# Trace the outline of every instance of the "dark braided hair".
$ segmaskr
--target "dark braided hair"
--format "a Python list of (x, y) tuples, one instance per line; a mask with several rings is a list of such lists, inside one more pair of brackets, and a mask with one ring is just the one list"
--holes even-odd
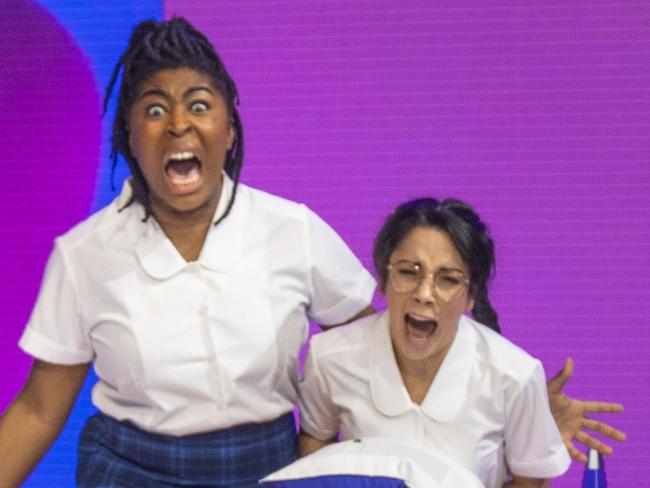
[(106, 112), (111, 94), (121, 71), (122, 75), (119, 89), (116, 113), (113, 124), (111, 154), (112, 162), (111, 178), (113, 178), (119, 154), (123, 156), (129, 166), (132, 176), (133, 196), (125, 207), (136, 201), (145, 206), (147, 218), (151, 213), (148, 184), (129, 146), (128, 116), (141, 84), (162, 70), (184, 68), (189, 68), (208, 76), (225, 100), (235, 135), (231, 149), (227, 153), (223, 169), (234, 182), (234, 188), (224, 215), (215, 223), (218, 223), (226, 217), (233, 205), (243, 162), (243, 134), (241, 120), (236, 107), (239, 102), (236, 85), (228, 73), (222, 61), (207, 38), (184, 19), (179, 17), (175, 17), (168, 21), (160, 22), (153, 20), (143, 21), (135, 26), (126, 49), (115, 66), (104, 98), (103, 111)]
[(486, 226), (472, 207), (462, 201), (454, 199), (437, 200), (432, 198), (420, 198), (400, 204), (385, 222), (375, 240), (373, 252), (373, 260), (376, 272), (380, 279), (381, 289), (385, 292), (388, 276), (387, 266), (393, 252), (410, 231), (417, 227), (435, 227), (447, 233), (470, 271), (470, 294), (474, 300), (472, 314), (476, 320), (500, 333), (497, 315), (488, 298), (488, 283), (494, 273), (495, 255), (493, 241)]

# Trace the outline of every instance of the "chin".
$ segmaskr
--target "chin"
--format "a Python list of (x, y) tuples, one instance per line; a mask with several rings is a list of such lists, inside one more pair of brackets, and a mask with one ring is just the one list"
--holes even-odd
[(425, 362), (431, 359), (436, 356), (438, 352), (436, 348), (429, 348), (423, 349), (411, 347), (407, 346), (408, 347), (402, 347), (402, 356), (406, 359), (416, 362)]
[(186, 213), (204, 209), (210, 207), (214, 200), (201, 192), (194, 192), (187, 194), (176, 194), (170, 195), (165, 198), (160, 198), (152, 199), (152, 206), (157, 207), (164, 211), (166, 210), (176, 213)]

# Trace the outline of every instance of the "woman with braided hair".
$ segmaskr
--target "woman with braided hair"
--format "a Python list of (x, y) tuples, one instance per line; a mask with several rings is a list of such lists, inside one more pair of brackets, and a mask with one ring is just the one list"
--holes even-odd
[[(35, 359), (25, 386), (0, 419), (0, 487), (14, 487), (24, 480), (61, 431), (92, 362), (98, 378), (91, 395), (99, 413), (88, 420), (80, 437), (77, 474), (78, 486), (212, 486), (255, 487), (258, 479), (295, 459), (297, 451), (292, 411), (297, 400), (298, 352), (308, 333), (308, 319), (324, 325), (337, 325), (369, 313), (375, 282), (338, 235), (308, 208), (251, 188), (238, 182), (245, 148), (236, 86), (210, 42), (182, 18), (162, 22), (146, 21), (135, 26), (128, 46), (117, 65), (105, 96), (105, 109), (114, 87), (119, 86), (113, 133), (113, 165), (121, 154), (132, 172), (116, 200), (56, 240), (38, 298), (19, 345)], [(559, 391), (557, 396), (574, 408), (566, 423), (578, 433), (585, 409)]]
[(56, 240), (35, 308), (19, 345), (36, 359), (26, 385), (0, 422), (0, 487), (14, 486), (24, 478), (60, 431), (92, 361), (99, 380), (92, 390), (93, 403), (100, 411), (87, 422), (80, 437), (77, 476), (78, 486), (203, 486), (250, 487), (267, 474), (293, 461), (298, 456), (293, 411), (297, 399), (298, 351), (308, 332), (308, 318), (327, 326), (346, 322), (369, 306), (376, 282), (335, 232), (306, 207), (239, 184), (244, 144), (236, 87), (209, 41), (182, 18), (164, 22), (146, 21), (135, 27), (127, 48), (116, 67), (105, 98), (105, 107), (121, 72), (113, 134), (113, 159), (122, 154), (133, 175), (112, 203)]

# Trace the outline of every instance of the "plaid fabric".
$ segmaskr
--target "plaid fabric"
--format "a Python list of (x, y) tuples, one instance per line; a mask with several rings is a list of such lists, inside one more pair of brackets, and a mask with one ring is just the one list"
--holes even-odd
[(100, 413), (88, 420), (81, 434), (78, 450), (77, 483), (81, 488), (132, 487), (142, 488), (165, 487), (258, 487), (257, 480), (292, 462), (297, 458), (296, 432), (293, 416), (289, 413), (271, 422), (259, 424), (248, 424), (210, 433), (180, 437), (160, 435), (144, 432), (127, 422), (120, 422)]
[(345, 475), (327, 475), (301, 479), (277, 481), (271, 481), (263, 483), (263, 487), (274, 488), (409, 488), (404, 480), (394, 478), (377, 476)]

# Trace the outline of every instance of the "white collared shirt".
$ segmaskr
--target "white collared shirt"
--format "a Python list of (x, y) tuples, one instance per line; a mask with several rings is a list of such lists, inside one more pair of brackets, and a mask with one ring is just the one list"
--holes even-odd
[[(144, 208), (136, 202), (119, 212), (131, 194), (130, 184), (126, 184), (120, 196), (111, 204), (57, 239), (48, 263), (39, 296), (19, 346), (40, 360), (60, 364), (78, 364), (93, 361), (99, 380), (92, 392), (93, 403), (103, 412), (119, 420), (128, 420), (145, 430), (174, 436), (206, 432), (244, 423), (268, 421), (291, 410), (297, 399), (298, 351), (308, 335), (308, 317), (321, 324), (333, 324), (347, 320), (370, 303), (374, 289), (374, 280), (335, 232), (306, 207), (239, 184), (232, 212), (220, 223), (210, 229), (198, 261), (186, 263), (153, 217), (143, 222)], [(232, 191), (232, 181), (224, 175), (224, 185), (214, 220), (223, 214)]]
[(508, 469), (523, 477), (552, 478), (561, 474), (569, 467), (570, 459), (549, 409), (544, 372), (540, 362), (498, 334), (465, 316), (461, 318), (456, 336), (422, 404), (413, 404), (404, 385), (395, 359), (389, 335), (388, 314), (383, 312), (313, 337), (300, 388), (301, 428), (320, 440), (331, 439), (340, 431), (342, 439), (376, 437), (407, 441), (416, 446), (446, 455), (467, 467), (477, 475), (487, 487), (501, 487), (507, 478)]

